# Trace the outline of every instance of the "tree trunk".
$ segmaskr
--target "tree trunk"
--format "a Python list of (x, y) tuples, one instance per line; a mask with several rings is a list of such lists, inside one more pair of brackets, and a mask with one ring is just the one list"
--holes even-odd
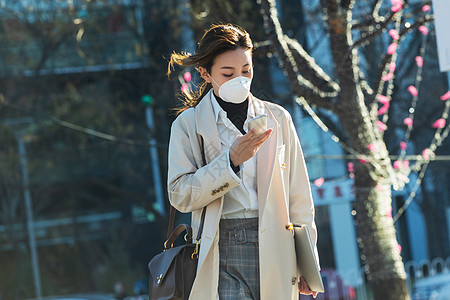
[(355, 208), (357, 212), (356, 218), (356, 222), (361, 259), (366, 269), (366, 273), (376, 300), (392, 300), (409, 299), (409, 295), (406, 287), (406, 276), (395, 233), (394, 223), (390, 213), (391, 207), (391, 185), (386, 179), (382, 178), (377, 182), (372, 179), (369, 175), (368, 166), (362, 164), (358, 164), (355, 170), (355, 191), (356, 195)]

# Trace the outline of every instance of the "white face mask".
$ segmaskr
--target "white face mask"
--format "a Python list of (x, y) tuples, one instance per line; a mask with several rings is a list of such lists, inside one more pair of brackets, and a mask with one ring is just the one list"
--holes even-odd
[(219, 97), (223, 99), (224, 101), (237, 104), (245, 101), (249, 95), (251, 83), (251, 79), (247, 77), (241, 76), (232, 79), (227, 81), (220, 86), (216, 83), (214, 79), (209, 74), (209, 76), (219, 88)]

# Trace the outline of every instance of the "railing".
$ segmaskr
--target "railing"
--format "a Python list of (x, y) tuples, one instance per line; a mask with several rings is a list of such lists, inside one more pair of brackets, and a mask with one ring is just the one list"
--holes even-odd
[[(364, 275), (364, 267), (359, 270), (350, 271), (327, 277), (329, 278), (323, 281), (326, 286), (326, 294), (319, 294), (316, 300), (374, 300), (372, 291)], [(440, 274), (450, 274), (450, 257), (446, 258), (436, 258), (432, 260), (423, 260), (418, 262), (412, 261), (407, 262), (404, 264), (407, 275), (406, 283), (409, 294), (413, 300), (422, 300), (435, 299), (429, 297), (433, 293), (437, 293), (440, 287), (438, 286), (431, 286), (425, 290), (425, 292), (420, 295), (416, 294), (414, 296), (414, 286), (417, 281), (426, 278)], [(312, 297), (301, 296), (299, 300), (312, 300)], [(352, 287), (345, 279), (354, 282)]]

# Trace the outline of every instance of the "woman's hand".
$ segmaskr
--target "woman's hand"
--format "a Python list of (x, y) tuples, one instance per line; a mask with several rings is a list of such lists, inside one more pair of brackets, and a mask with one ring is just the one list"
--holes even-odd
[(242, 136), (237, 137), (230, 149), (230, 159), (235, 166), (237, 166), (248, 160), (255, 155), (260, 146), (268, 139), (272, 132), (272, 128), (260, 134), (256, 134), (256, 129), (252, 129), (251, 131), (246, 134)]
[(300, 280), (298, 284), (298, 289), (301, 294), (306, 295), (313, 295), (313, 296), (315, 299), (317, 295), (319, 293), (315, 291), (311, 291), (308, 285), (302, 276), (301, 278), (300, 276)]

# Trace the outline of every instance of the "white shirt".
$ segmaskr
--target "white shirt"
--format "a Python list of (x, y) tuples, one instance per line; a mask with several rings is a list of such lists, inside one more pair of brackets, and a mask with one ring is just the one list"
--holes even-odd
[[(236, 175), (230, 164), (228, 169), (232, 176), (239, 182), (239, 186), (235, 187), (224, 195), (224, 201), (221, 219), (244, 218), (249, 218), (258, 217), (257, 187), (256, 174), (256, 155), (251, 158), (239, 166), (240, 170)], [(242, 134), (232, 122), (227, 118), (227, 114), (218, 103), (213, 93), (211, 93), (211, 100), (222, 147), (222, 152), (227, 152), (229, 158), (229, 151), (236, 138)], [(245, 132), (248, 132), (248, 121), (255, 116), (255, 114), (251, 98), (250, 96), (247, 113), (247, 118), (244, 123), (243, 127)]]

